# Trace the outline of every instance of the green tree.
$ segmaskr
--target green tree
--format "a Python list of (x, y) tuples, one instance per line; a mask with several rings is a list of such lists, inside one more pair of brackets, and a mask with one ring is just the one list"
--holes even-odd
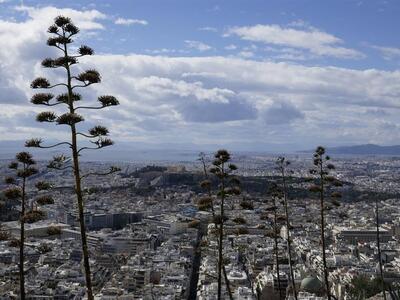
[[(31, 154), (27, 152), (21, 152), (16, 154), (15, 161), (10, 164), (9, 168), (14, 171), (14, 176), (5, 177), (5, 183), (10, 186), (4, 191), (5, 197), (10, 201), (16, 201), (20, 203), (20, 239), (14, 243), (19, 246), (19, 267), (20, 289), (20, 299), (26, 299), (25, 286), (24, 266), (25, 228), (25, 223), (32, 223), (40, 220), (44, 217), (44, 213), (36, 208), (27, 209), (27, 203), (28, 197), (27, 188), (28, 178), (38, 173), (38, 169), (36, 167), (36, 163), (33, 159)], [(41, 185), (36, 183), (36, 186), (40, 191)]]
[(292, 263), (291, 240), (290, 228), (291, 228), (289, 212), (288, 205), (288, 200), (287, 177), (287, 168), (291, 163), (284, 157), (278, 157), (276, 162), (278, 170), (280, 174), (282, 187), (283, 200), (284, 204), (285, 216), (286, 221), (287, 251), (289, 263), (290, 276), (292, 289), (295, 300), (297, 300), (297, 294), (294, 275), (293, 267)]
[(380, 278), (371, 278), (365, 275), (358, 275), (352, 279), (349, 287), (347, 292), (350, 300), (351, 299), (357, 300), (360, 299), (367, 299), (381, 292), (381, 285), (382, 283)]
[[(310, 191), (313, 192), (318, 193), (320, 202), (320, 226), (321, 236), (322, 252), (323, 268), (325, 287), (328, 299), (331, 300), (332, 298), (329, 281), (329, 273), (327, 265), (326, 256), (325, 221), (325, 210), (330, 209), (326, 204), (327, 193), (331, 191), (330, 187), (334, 186), (338, 187), (343, 185), (334, 176), (330, 176), (330, 172), (335, 169), (335, 166), (329, 162), (330, 158), (326, 153), (325, 148), (321, 146), (318, 146), (315, 151), (313, 157), (313, 167), (310, 171), (310, 174), (315, 176), (315, 183), (310, 187)], [(339, 202), (336, 200), (342, 196), (339, 192), (333, 191), (330, 195), (330, 197), (332, 204), (338, 206)]]
[[(88, 87), (101, 81), (100, 73), (94, 69), (89, 69), (74, 76), (72, 68), (78, 63), (78, 59), (85, 56), (89, 56), (94, 54), (93, 48), (83, 45), (78, 48), (77, 53), (71, 54), (73, 39), (79, 32), (79, 28), (73, 24), (69, 18), (60, 15), (54, 19), (54, 24), (49, 27), (48, 32), (52, 35), (47, 41), (47, 45), (60, 50), (61, 56), (56, 58), (47, 58), (42, 61), (42, 67), (56, 69), (60, 68), (64, 70), (66, 81), (53, 84), (47, 79), (42, 77), (36, 78), (31, 84), (32, 89), (41, 89), (64, 88), (66, 92), (55, 97), (52, 93), (37, 93), (32, 97), (31, 102), (36, 105), (51, 106), (62, 106), (66, 108), (65, 112), (59, 115), (51, 111), (40, 112), (35, 119), (40, 122), (48, 122), (68, 126), (71, 138), (67, 141), (60, 142), (53, 145), (42, 145), (42, 139), (32, 139), (26, 142), (26, 147), (50, 148), (61, 146), (68, 146), (71, 151), (72, 159), (63, 155), (55, 156), (48, 167), (59, 170), (72, 169), (75, 180), (75, 190), (77, 201), (85, 275), (88, 300), (94, 300), (93, 294), (85, 223), (84, 218), (84, 195), (82, 181), (85, 177), (92, 175), (107, 175), (120, 170), (114, 167), (103, 173), (94, 173), (82, 174), (80, 167), (80, 156), (84, 150), (97, 150), (112, 145), (113, 141), (108, 138), (109, 130), (101, 125), (94, 126), (86, 133), (78, 131), (79, 124), (84, 121), (84, 117), (78, 113), (84, 110), (98, 110), (120, 104), (114, 96), (106, 95), (98, 96), (98, 105), (77, 105), (82, 101), (82, 97), (76, 90)], [(91, 145), (78, 146), (78, 138), (90, 140)]]

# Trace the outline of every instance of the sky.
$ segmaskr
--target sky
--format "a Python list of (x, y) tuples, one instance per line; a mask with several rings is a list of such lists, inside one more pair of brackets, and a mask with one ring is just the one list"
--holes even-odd
[(373, 143), (383, 145), (400, 144), (400, 34), (400, 2), (396, 0), (234, 0), (219, 1), (197, 0), (29, 1), (0, 0), (0, 141), (21, 141), (34, 137), (45, 137), (54, 141), (69, 137), (65, 127), (35, 122), (35, 115), (44, 109), (30, 104), (30, 99), (34, 92), (28, 87), (35, 77), (46, 76), (53, 82), (62, 82), (66, 78), (62, 72), (43, 69), (40, 63), (43, 58), (57, 56), (57, 52), (46, 45), (47, 29), (57, 15), (67, 15), (82, 30), (73, 45), (72, 51), (83, 44), (91, 46), (96, 52), (93, 57), (81, 59), (76, 69), (77, 73), (88, 68), (96, 68), (102, 74), (102, 82), (83, 91), (84, 100), (91, 104), (99, 95), (110, 94), (116, 96), (121, 103), (119, 107), (87, 112), (82, 130), (100, 124), (108, 126), (112, 137), (117, 143), (135, 148), (157, 148), (212, 149), (216, 147), (250, 151), (293, 151), (313, 148), (317, 145), (335, 146)]

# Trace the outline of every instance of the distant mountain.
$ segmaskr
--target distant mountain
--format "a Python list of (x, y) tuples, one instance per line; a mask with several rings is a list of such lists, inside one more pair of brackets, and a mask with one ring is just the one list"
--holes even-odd
[[(207, 152), (205, 146), (201, 147), (197, 146), (199, 150), (194, 150), (197, 145), (167, 144), (158, 145), (156, 144), (140, 144), (138, 145), (130, 143), (117, 141), (113, 147), (108, 147), (98, 151), (87, 151), (82, 153), (81, 159), (84, 161), (122, 161), (129, 162), (170, 161), (174, 162), (181, 161), (196, 161), (199, 153), (201, 151)], [(24, 145), (24, 141), (0, 141), (0, 159), (13, 159), (16, 153), (22, 151), (29, 151), (38, 160), (48, 160), (55, 155), (60, 154), (70, 155), (68, 147), (63, 147), (47, 149), (25, 148)], [(46, 140), (46, 144), (54, 144), (60, 141), (52, 140)]]
[[(400, 145), (386, 146), (381, 146), (373, 144), (366, 144), (362, 145), (347, 146), (335, 147), (327, 147), (329, 154), (334, 154), (355, 155), (393, 155), (395, 156), (400, 155)], [(304, 153), (309, 153), (314, 151), (312, 150), (309, 150), (300, 152)]]
[[(204, 152), (209, 154), (213, 153), (218, 149), (224, 148), (235, 154), (235, 156), (243, 155), (248, 156), (281, 153), (288, 153), (283, 149), (293, 149), (289, 153), (302, 148), (295, 147), (291, 144), (275, 146), (267, 145), (260, 143), (256, 145), (242, 143), (238, 146), (237, 144), (212, 144), (176, 143), (137, 143), (121, 141), (117, 140), (113, 147), (108, 147), (99, 151), (91, 151), (83, 152), (81, 159), (85, 161), (133, 161), (137, 162), (162, 161), (188, 161), (195, 162), (198, 158), (199, 152)], [(24, 148), (25, 141), (10, 141), (0, 140), (0, 159), (11, 159), (15, 157), (15, 153), (22, 151), (28, 151), (32, 153), (37, 160), (50, 159), (53, 155), (63, 153), (67, 155), (69, 154), (67, 147), (47, 149)], [(46, 144), (54, 144), (61, 141), (57, 140), (46, 140)]]

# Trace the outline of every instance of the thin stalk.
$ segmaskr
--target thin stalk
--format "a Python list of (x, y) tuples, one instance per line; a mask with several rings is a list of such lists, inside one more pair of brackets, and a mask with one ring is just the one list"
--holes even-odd
[(380, 244), (380, 231), (379, 224), (380, 226), (379, 219), (379, 206), (378, 199), (376, 196), (375, 205), (376, 222), (377, 238), (377, 242), (378, 254), (380, 273), (381, 281), (383, 296), (384, 296), (384, 300), (386, 300), (386, 293), (384, 280), (384, 276), (382, 262), (382, 258)]
[(325, 208), (324, 203), (324, 185), (323, 166), (321, 161), (320, 166), (320, 206), (321, 228), (321, 236), (322, 248), (323, 264), (324, 278), (328, 300), (331, 300), (331, 296), (328, 278), (328, 272), (326, 258), (326, 253), (325, 232), (325, 223), (324, 212)]
[(276, 262), (276, 270), (278, 283), (279, 295), (279, 299), (282, 299), (282, 293), (280, 277), (280, 267), (278, 249), (278, 242), (277, 235), (278, 237), (277, 218), (277, 213), (276, 200), (274, 196), (271, 198), (273, 199), (274, 213), (274, 239), (275, 245), (274, 249)]
[(220, 220), (219, 241), (218, 250), (218, 300), (221, 300), (222, 292), (221, 294), (222, 279), (222, 275), (223, 257), (222, 253), (223, 249), (222, 245), (223, 243), (223, 234), (224, 212), (224, 207), (225, 193), (224, 195), (225, 190), (224, 169), (224, 163), (222, 163), (221, 168), (221, 189), (222, 193), (221, 193), (220, 214)]
[[(25, 223), (25, 211), (26, 189), (26, 178), (24, 175), (22, 182), (21, 208), (20, 227), (20, 249), (19, 266), (20, 288), (20, 298), (21, 300), (25, 300), (26, 296), (25, 291), (25, 287), (24, 266), (24, 253), (25, 231), (24, 227)], [(26, 170), (26, 165), (24, 162), (23, 166), (24, 170), (24, 174)]]
[(285, 170), (283, 166), (281, 166), (281, 171), (283, 187), (284, 205), (285, 211), (286, 225), (287, 243), (287, 247), (289, 263), (290, 274), (291, 280), (291, 284), (293, 289), (293, 293), (295, 300), (297, 300), (297, 294), (294, 275), (293, 267), (292, 263), (291, 242), (290, 229), (290, 225), (288, 207), (287, 190), (286, 181)]
[[(71, 147), (72, 151), (74, 171), (75, 183), (75, 190), (77, 198), (79, 219), (81, 235), (81, 240), (84, 263), (85, 275), (87, 292), (88, 300), (94, 300), (92, 288), (91, 273), (90, 269), (89, 256), (87, 242), (86, 229), (84, 217), (83, 196), (81, 184), (81, 180), (79, 162), (79, 158), (77, 140), (77, 132), (75, 124), (71, 124), (71, 135), (72, 145)], [(68, 92), (68, 104), (70, 113), (74, 113), (73, 94), (71, 79), (70, 65), (66, 64), (66, 68), (68, 80), (67, 84)], [(68, 52), (66, 44), (64, 44), (64, 57), (67, 58), (68, 56)]]
[[(222, 269), (223, 267), (223, 273), (225, 281), (226, 286), (230, 300), (233, 300), (233, 297), (232, 292), (230, 287), (230, 283), (228, 279), (225, 265), (223, 263)], [(202, 163), (204, 176), (205, 176), (206, 180), (209, 180), (209, 176), (207, 170), (206, 164), (204, 158), (200, 158), (200, 159)], [(211, 204), (211, 208), (213, 220), (215, 221), (215, 212), (213, 202)], [(207, 189), (208, 195), (211, 200), (212, 202), (212, 198), (211, 187), (210, 185)], [(214, 222), (215, 226), (215, 228), (217, 228), (217, 224)], [(218, 246), (220, 242), (220, 241), (218, 238)]]

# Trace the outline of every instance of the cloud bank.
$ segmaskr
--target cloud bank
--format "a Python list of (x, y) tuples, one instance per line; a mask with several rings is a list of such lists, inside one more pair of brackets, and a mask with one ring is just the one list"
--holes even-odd
[[(400, 137), (397, 128), (399, 123), (400, 71), (386, 71), (374, 69), (358, 70), (334, 67), (315, 67), (298, 64), (254, 60), (250, 57), (244, 59), (229, 56), (175, 57), (132, 54), (127, 55), (101, 54), (80, 60), (79, 69), (95, 67), (102, 73), (103, 82), (84, 92), (83, 96), (88, 101), (102, 94), (112, 94), (119, 98), (121, 106), (115, 109), (87, 115), (88, 125), (101, 122), (110, 127), (112, 135), (118, 141), (157, 143), (175, 143), (234, 145), (238, 147), (260, 150), (266, 142), (276, 145), (292, 144), (299, 149), (318, 144), (339, 142), (348, 143), (397, 143)], [(28, 102), (32, 92), (29, 87), (30, 80), (38, 76), (51, 74), (52, 81), (61, 80), (63, 74), (45, 70), (39, 65), (42, 58), (57, 54), (45, 45), (46, 31), (54, 16), (61, 14), (71, 17), (81, 29), (83, 39), (89, 32), (101, 32), (106, 27), (103, 23), (107, 16), (97, 10), (79, 11), (69, 9), (18, 7), (19, 12), (27, 14), (24, 21), (0, 21), (0, 103), (4, 109), (0, 110), (0, 139), (9, 140), (23, 139), (40, 135), (58, 138), (62, 135), (59, 128), (35, 123), (34, 116), (39, 109)], [(304, 31), (271, 26), (258, 25), (253, 27), (239, 27), (231, 29), (228, 33), (245, 39), (274, 44), (307, 49), (314, 54), (352, 58), (361, 57), (358, 51), (338, 46), (343, 42), (334, 36), (315, 30)]]
[(310, 53), (320, 56), (329, 56), (350, 59), (356, 59), (363, 58), (364, 54), (356, 50), (340, 46), (343, 42), (342, 40), (335, 36), (311, 27), (302, 30), (293, 28), (284, 28), (278, 25), (263, 25), (259, 24), (254, 26), (232, 27), (226, 32), (225, 36), (235, 35), (245, 40), (273, 45), (283, 46), (304, 49), (310, 51)]

